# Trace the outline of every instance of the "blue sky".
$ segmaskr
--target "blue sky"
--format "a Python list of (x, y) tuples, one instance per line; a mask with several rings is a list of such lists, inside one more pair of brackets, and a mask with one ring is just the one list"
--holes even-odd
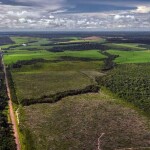
[(8, 29), (11, 30), (23, 30), (27, 29), (36, 30), (150, 30), (150, 0), (124, 0), (126, 1), (120, 0), (0, 0), (0, 30)]

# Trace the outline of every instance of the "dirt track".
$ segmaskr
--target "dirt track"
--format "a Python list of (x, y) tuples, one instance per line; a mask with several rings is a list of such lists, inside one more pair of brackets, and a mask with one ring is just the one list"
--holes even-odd
[(8, 96), (9, 100), (9, 110), (11, 121), (13, 128), (15, 140), (17, 146), (17, 150), (21, 150), (21, 146), (19, 140), (19, 136), (17, 128), (17, 124), (15, 114), (13, 108), (13, 106), (11, 98), (10, 90), (8, 82), (6, 69), (2, 58), (3, 69), (5, 76), (5, 80), (7, 91)]

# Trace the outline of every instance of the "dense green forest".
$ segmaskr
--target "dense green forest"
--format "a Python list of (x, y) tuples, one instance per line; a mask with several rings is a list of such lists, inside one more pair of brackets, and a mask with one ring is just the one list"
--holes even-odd
[(119, 65), (108, 73), (107, 75), (101, 78), (98, 78), (97, 80), (101, 85), (106, 87), (114, 93), (118, 95), (119, 97), (124, 99), (132, 103), (136, 106), (148, 113), (150, 114), (150, 92), (149, 94), (150, 88), (150, 65), (149, 63), (145, 63), (143, 64), (129, 64)]

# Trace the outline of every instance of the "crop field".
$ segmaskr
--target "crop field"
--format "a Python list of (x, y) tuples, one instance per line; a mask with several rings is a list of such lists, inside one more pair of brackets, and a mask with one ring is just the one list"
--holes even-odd
[(103, 91), (97, 94), (87, 94), (78, 96), (74, 96), (66, 98), (59, 102), (55, 104), (38, 104), (25, 107), (21, 109), (20, 114), (22, 116), (20, 126), (22, 130), (27, 131), (28, 135), (26, 134), (29, 139), (25, 142), (31, 143), (30, 147), (37, 150), (46, 149), (61, 149), (65, 150), (70, 149), (76, 150), (83, 149), (97, 149), (97, 143), (98, 137), (105, 133), (101, 141), (102, 145), (100, 147), (106, 150), (113, 150), (118, 148), (131, 147), (145, 147), (149, 145), (146, 136), (148, 131), (148, 127), (145, 118), (141, 116), (134, 110), (127, 105), (129, 104), (122, 104), (116, 99), (107, 95)]
[[(150, 147), (150, 128), (149, 124), (150, 90), (150, 66), (150, 49), (146, 46), (150, 37), (140, 35), (142, 40), (137, 39), (138, 36), (131, 35), (128, 37), (126, 35), (111, 35), (85, 34), (78, 34), (66, 35), (62, 34), (48, 34), (24, 36), (23, 35), (11, 36), (2, 44), (0, 53), (6, 66), (12, 100), (17, 117), (18, 124), (18, 128), (22, 150), (97, 150), (99, 143), (102, 150), (112, 150), (116, 149)], [(98, 139), (103, 134), (99, 142)]]

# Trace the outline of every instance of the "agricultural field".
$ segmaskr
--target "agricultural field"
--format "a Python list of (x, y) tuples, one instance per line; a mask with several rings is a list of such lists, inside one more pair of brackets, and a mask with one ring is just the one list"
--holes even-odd
[(141, 43), (134, 36), (125, 37), (126, 41), (119, 39), (114, 34), (114, 39), (106, 36), (81, 34), (68, 36), (60, 35), (52, 35), (22, 36), (10, 36), (6, 45), (1, 45), (1, 52), (7, 70), (7, 74), (14, 108), (17, 112), (18, 127), (20, 138), (20, 142), (23, 150), (39, 150), (43, 149), (48, 150), (73, 150), (84, 149), (86, 150), (97, 149), (98, 144), (98, 139), (102, 134), (101, 143), (101, 149), (110, 150), (128, 148), (133, 148), (150, 147), (150, 134), (149, 118), (150, 113), (149, 109), (150, 105), (150, 75), (150, 48), (142, 46), (149, 40), (143, 38)]

